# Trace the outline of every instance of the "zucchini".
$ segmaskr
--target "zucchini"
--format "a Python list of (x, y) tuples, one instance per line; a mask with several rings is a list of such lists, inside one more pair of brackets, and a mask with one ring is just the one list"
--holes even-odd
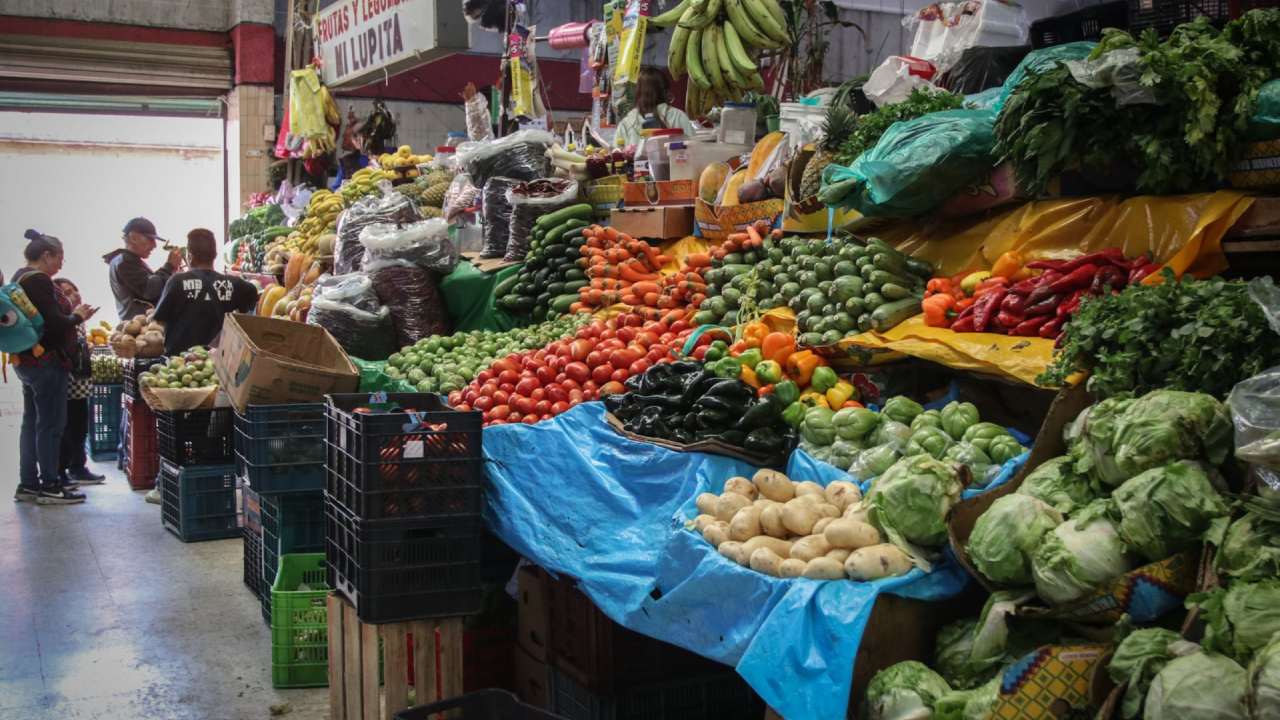
[(513, 274), (496, 285), (493, 291), (494, 297), (502, 297), (511, 294), (519, 283), (519, 279), (518, 275)]
[(912, 297), (882, 305), (874, 310), (871, 314), (872, 329), (878, 331), (885, 331), (910, 318), (921, 312), (921, 299)]
[(555, 227), (571, 219), (576, 219), (584, 221), (588, 220), (592, 217), (594, 210), (592, 205), (585, 203), (577, 203), (539, 217), (535, 222), (535, 227), (550, 228)]
[(580, 279), (576, 280), (571, 280), (564, 283), (564, 293), (576, 293), (580, 290), (589, 286), (589, 281), (585, 279)]
[(552, 294), (545, 291), (535, 298), (535, 306), (546, 307), (553, 298)]
[(570, 307), (573, 303), (578, 301), (578, 296), (576, 292), (572, 294), (562, 294), (554, 298), (550, 304), (550, 311), (558, 315), (570, 313)]
[(865, 295), (863, 299), (865, 308), (870, 312), (887, 303), (885, 299), (880, 293), (872, 292)]
[(570, 219), (548, 231), (545, 242), (549, 245), (556, 245), (561, 243), (564, 235), (574, 230), (577, 230), (587, 225), (586, 221), (575, 219)]
[(561, 281), (556, 282), (552, 282), (547, 285), (547, 292), (554, 296), (557, 296), (565, 293), (565, 283)]
[(904, 276), (882, 270), (873, 270), (867, 279), (870, 285), (875, 286), (882, 286), (887, 284), (891, 284), (908, 287), (913, 286), (917, 283), (914, 280)]
[(574, 281), (586, 280), (586, 276), (582, 269), (578, 268), (575, 263), (571, 263), (570, 269), (565, 272), (565, 282)]
[(523, 314), (530, 312), (534, 304), (533, 299), (523, 296), (507, 296), (505, 304), (501, 301), (500, 307), (506, 311)]
[(907, 256), (905, 262), (909, 271), (913, 274), (925, 280), (930, 279), (934, 273), (934, 267), (929, 262), (913, 257)]
[(898, 283), (885, 283), (880, 286), (880, 294), (890, 301), (894, 301), (906, 299), (912, 296), (911, 290)]
[(860, 332), (866, 332), (872, 329), (871, 315), (869, 313), (865, 313), (860, 315), (857, 321), (857, 327)]
[(546, 246), (544, 253), (547, 257), (557, 258), (565, 256), (569, 248), (568, 244), (560, 243)]

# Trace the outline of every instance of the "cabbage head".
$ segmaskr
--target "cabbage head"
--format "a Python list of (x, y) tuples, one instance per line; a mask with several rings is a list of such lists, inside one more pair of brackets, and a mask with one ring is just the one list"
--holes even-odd
[(940, 547), (947, 542), (946, 514), (958, 500), (964, 485), (956, 466), (935, 459), (925, 454), (901, 459), (883, 473), (873, 484), (867, 496), (872, 521), (892, 542), (911, 554), (910, 546)]
[(934, 671), (918, 661), (904, 661), (879, 671), (872, 679), (866, 690), (867, 714), (868, 720), (930, 720), (934, 706), (940, 698), (951, 690), (946, 681)]
[(1223, 536), (1219, 541), (1215, 561), (1215, 569), (1221, 575), (1236, 580), (1257, 580), (1273, 577), (1280, 577), (1280, 523), (1252, 512), (1248, 512), (1228, 525)]
[(999, 699), (1000, 679), (998, 673), (986, 683), (976, 688), (964, 690), (955, 690), (943, 696), (935, 705), (932, 720), (990, 720), (992, 711)]
[(934, 667), (953, 689), (970, 689), (981, 682), (981, 678), (974, 678), (970, 667), (975, 631), (979, 621), (975, 619), (966, 619), (953, 622), (943, 626), (936, 637)]
[(1186, 602), (1187, 608), (1198, 607), (1206, 623), (1202, 644), (1206, 649), (1232, 657), (1242, 663), (1247, 663), (1255, 653), (1269, 643), (1273, 635), (1280, 630), (1280, 579), (1272, 578), (1256, 582), (1231, 582), (1227, 588), (1219, 587), (1189, 596)]
[(1144, 471), (1124, 482), (1112, 495), (1120, 519), (1119, 532), (1127, 545), (1148, 561), (1159, 561), (1197, 545), (1214, 519), (1228, 514), (1229, 508), (1210, 480), (1203, 467), (1197, 463), (1181, 461)]
[(1062, 515), (1052, 507), (1029, 495), (1013, 493), (996, 500), (975, 522), (967, 547), (970, 560), (981, 574), (994, 583), (1005, 585), (1026, 585), (1032, 582), (1031, 558), (1047, 534), (1064, 520)]
[(1044, 539), (1032, 557), (1032, 573), (1038, 595), (1050, 604), (1063, 604), (1078, 600), (1108, 581), (1125, 573), (1131, 568), (1124, 543), (1118, 534), (1115, 524), (1104, 515), (1105, 503), (1096, 503), (1083, 510), (1074, 518), (1067, 520), (1053, 529)]
[(1230, 658), (1209, 652), (1196, 652), (1170, 661), (1152, 679), (1145, 701), (1143, 720), (1242, 720), (1245, 716), (1244, 698), (1246, 682), (1246, 671)]
[(1087, 478), (1076, 473), (1071, 456), (1059, 456), (1046, 461), (1025, 477), (1016, 492), (1034, 497), (1048, 504), (1065, 515), (1069, 515), (1095, 499), (1096, 495)]
[(1175, 657), (1199, 650), (1198, 646), (1185, 640), (1178, 633), (1162, 628), (1146, 628), (1135, 630), (1123, 639), (1116, 648), (1107, 669), (1110, 677), (1118, 685), (1127, 684), (1121, 707), (1121, 716), (1127, 720), (1133, 720), (1140, 717), (1143, 702), (1153, 678)]
[(1280, 633), (1276, 633), (1265, 647), (1257, 653), (1249, 667), (1246, 682), (1246, 696), (1245, 700), (1249, 720), (1268, 720), (1276, 716), (1277, 711), (1280, 707)]
[(1233, 428), (1227, 407), (1211, 395), (1173, 390), (1156, 390), (1136, 400), (1126, 408), (1115, 426), (1115, 461), (1119, 470), (1131, 476), (1179, 459), (1203, 459), (1215, 466), (1222, 464), (1233, 451)]
[(1069, 439), (1069, 451), (1075, 462), (1075, 472), (1090, 477), (1102, 486), (1117, 486), (1129, 476), (1119, 470), (1114, 461), (1114, 447), (1115, 429), (1121, 415), (1134, 401), (1121, 397), (1111, 397), (1085, 409), (1069, 427), (1065, 434)]

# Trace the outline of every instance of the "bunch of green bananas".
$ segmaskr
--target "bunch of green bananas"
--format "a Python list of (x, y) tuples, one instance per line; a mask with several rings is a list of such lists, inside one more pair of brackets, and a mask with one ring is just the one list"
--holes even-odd
[(756, 60), (761, 51), (780, 50), (792, 44), (785, 15), (776, 0), (681, 0), (675, 7), (649, 20), (650, 24), (662, 27), (674, 27), (668, 53), (668, 66), (674, 78), (687, 73), (691, 81), (688, 85), (686, 111), (691, 115), (701, 115), (719, 103), (739, 99), (746, 91), (763, 91), (764, 85)]

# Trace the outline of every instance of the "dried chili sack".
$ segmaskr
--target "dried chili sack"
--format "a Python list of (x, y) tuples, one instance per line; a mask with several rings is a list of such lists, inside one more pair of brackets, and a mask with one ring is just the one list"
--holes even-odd
[(542, 179), (517, 184), (508, 191), (506, 199), (511, 208), (510, 230), (504, 260), (520, 262), (524, 260), (530, 247), (535, 222), (541, 216), (575, 203), (578, 199), (579, 187), (577, 181), (564, 179)]
[(503, 177), (491, 178), (485, 185), (482, 194), (483, 244), (481, 258), (499, 258), (505, 256), (509, 235), (511, 208), (507, 196), (509, 190), (519, 184), (519, 180)]
[(371, 263), (366, 269), (378, 298), (390, 312), (397, 347), (403, 347), (433, 335), (447, 335), (450, 331), (450, 322), (444, 297), (439, 288), (439, 275), (405, 260), (383, 260)]

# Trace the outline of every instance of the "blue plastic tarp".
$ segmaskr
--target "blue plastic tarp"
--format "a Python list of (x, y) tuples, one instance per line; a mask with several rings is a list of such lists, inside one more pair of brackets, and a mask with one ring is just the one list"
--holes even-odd
[[(735, 667), (768, 704), (788, 720), (843, 717), (848, 707), (854, 660), (876, 597), (883, 592), (923, 600), (941, 600), (961, 593), (969, 579), (948, 553), (928, 575), (917, 569), (904, 576), (870, 583), (775, 578), (744, 568), (723, 557), (683, 524), (696, 515), (694, 500), (701, 491), (720, 491), (726, 478), (755, 472), (749, 464), (722, 456), (679, 452), (622, 437), (606, 424), (601, 403), (589, 403), (535, 426), (507, 425), (488, 428), (483, 432), (488, 481), (485, 518), (491, 530), (522, 555), (551, 572), (576, 577), (582, 589), (608, 617), (629, 628)], [(825, 484), (848, 476), (834, 467), (795, 454), (788, 475)]]

